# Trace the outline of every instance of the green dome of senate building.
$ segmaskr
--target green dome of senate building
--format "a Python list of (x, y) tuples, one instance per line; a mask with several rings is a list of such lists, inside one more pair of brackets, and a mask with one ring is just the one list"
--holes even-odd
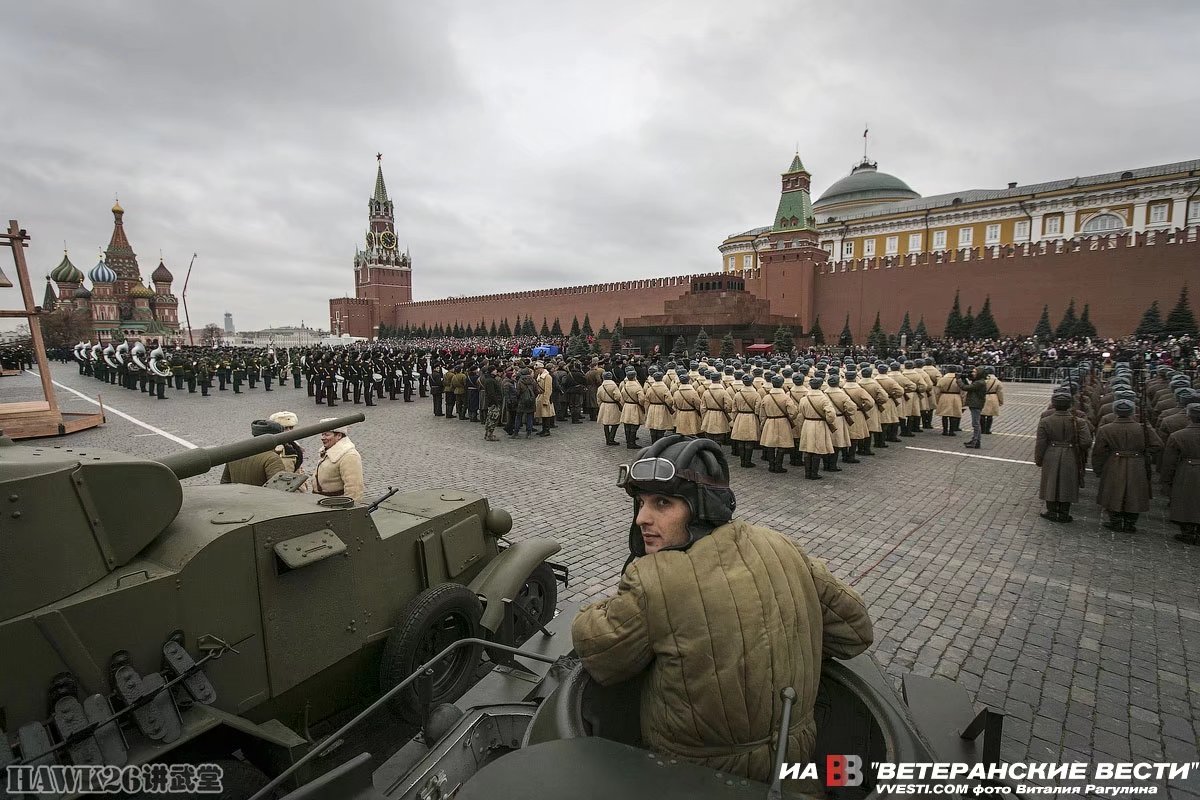
[(898, 201), (919, 198), (920, 194), (911, 189), (904, 181), (890, 174), (878, 171), (876, 163), (865, 159), (854, 168), (850, 174), (840, 179), (827, 188), (813, 205), (814, 210), (826, 215)]

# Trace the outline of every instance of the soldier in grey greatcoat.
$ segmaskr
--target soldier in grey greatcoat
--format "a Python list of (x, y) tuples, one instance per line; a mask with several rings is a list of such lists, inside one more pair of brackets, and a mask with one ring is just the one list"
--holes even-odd
[(1092, 443), (1092, 434), (1088, 422), (1071, 414), (1072, 397), (1068, 392), (1056, 392), (1052, 401), (1055, 413), (1040, 420), (1037, 431), (1034, 460), (1041, 469), (1039, 497), (1046, 502), (1046, 510), (1040, 516), (1054, 522), (1071, 522), (1070, 505), (1079, 500), (1079, 491), (1083, 483), (1083, 468), (1088, 450)]
[(1093, 470), (1101, 477), (1097, 503), (1110, 514), (1105, 526), (1116, 531), (1135, 532), (1138, 514), (1149, 510), (1151, 491), (1149, 465), (1162, 447), (1161, 439), (1148, 424), (1135, 422), (1132, 417), (1135, 406), (1132, 401), (1121, 399), (1113, 404), (1118, 419), (1098, 429), (1092, 454)]
[(1169, 435), (1164, 451), (1160, 476), (1164, 490), (1169, 496), (1169, 519), (1180, 527), (1181, 531), (1175, 538), (1187, 544), (1200, 545), (1200, 403), (1191, 403), (1186, 410), (1188, 425)]

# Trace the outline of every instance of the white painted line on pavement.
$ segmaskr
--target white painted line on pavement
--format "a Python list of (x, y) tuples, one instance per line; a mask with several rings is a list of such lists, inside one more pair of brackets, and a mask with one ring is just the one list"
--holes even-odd
[(995, 432), (993, 431), (991, 435), (996, 435), (1013, 437), (1024, 438), (1037, 438), (1036, 435), (1020, 434), (1013, 433)]
[(910, 446), (906, 446), (904, 449), (945, 454), (954, 456), (981, 459), (1020, 464), (1033, 465), (1035, 462), (1029, 461), (989, 456), (936, 449)]
[[(149, 431), (153, 434), (157, 434), (189, 449), (196, 449), (197, 445), (138, 419), (126, 413), (107, 405), (103, 405), (105, 413), (112, 413)], [(51, 382), (56, 386), (69, 392), (94, 405), (101, 405), (97, 401), (72, 388), (52, 379)], [(31, 370), (25, 370), (30, 374), (38, 377), (38, 373)]]

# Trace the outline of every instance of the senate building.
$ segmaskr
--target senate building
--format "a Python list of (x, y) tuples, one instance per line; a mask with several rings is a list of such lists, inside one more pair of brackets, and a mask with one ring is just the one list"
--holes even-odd
[[(621, 321), (626, 336), (640, 347), (670, 349), (676, 337), (694, 335), (701, 327), (711, 336), (732, 335), (738, 347), (770, 340), (780, 325), (802, 338), (817, 324), (832, 338), (846, 325), (856, 342), (863, 342), (878, 316), (884, 331), (895, 332), (906, 315), (938, 336), (956, 295), (965, 310), (988, 302), (1003, 336), (1030, 336), (1045, 306), (1056, 320), (1071, 302), (1087, 307), (1100, 336), (1126, 336), (1152, 301), (1169, 307), (1200, 261), (1200, 160), (1119, 170), (1102, 174), (923, 197), (905, 180), (882, 171), (867, 158), (812, 198), (812, 178), (797, 153), (779, 178), (777, 214), (762, 227), (730, 235), (717, 245), (721, 265), (678, 264), (675, 274), (497, 294), (412, 301), (412, 260), (397, 248), (393, 208), (378, 164), (374, 194), (369, 198), (366, 245), (353, 258), (354, 297), (330, 299), (330, 330), (370, 338), (384, 325), (393, 328), (515, 323), (518, 316), (560, 321), (562, 329), (587, 315), (595, 329)], [(425, 269), (449, 269), (451, 264), (424, 264)]]

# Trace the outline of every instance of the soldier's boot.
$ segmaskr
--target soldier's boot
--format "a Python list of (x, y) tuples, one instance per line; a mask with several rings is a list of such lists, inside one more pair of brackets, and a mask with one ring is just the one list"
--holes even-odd
[(825, 471), (834, 472), (838, 472), (842, 471), (840, 467), (838, 467), (838, 451), (836, 450), (831, 454), (824, 455), (822, 460)]
[(257, 378), (253, 373), (248, 373), (247, 378), (248, 387), (252, 390), (256, 388)]
[[(460, 399), (458, 402), (458, 419), (465, 421), (467, 418), (465, 403)], [(542, 427), (545, 427), (544, 423)]]
[(842, 458), (843, 463), (853, 464), (854, 463), (860, 463), (859, 459), (856, 456), (857, 447), (852, 443), (851, 445), (843, 449)]
[(374, 402), (373, 392), (369, 389), (365, 395), (365, 405), (369, 407), (373, 407), (376, 405)]
[[(389, 386), (388, 389), (389, 399), (393, 402), (396, 398), (397, 391), (394, 386)], [(408, 402), (410, 401), (406, 396), (405, 401)]]
[(920, 415), (908, 416), (908, 427), (910, 434), (914, 435), (922, 431), (922, 419)]
[(315, 396), (315, 403), (319, 405), (325, 404), (325, 396), (324, 387), (320, 385), (315, 387), (311, 396)]
[(1180, 533), (1176, 534), (1174, 538), (1182, 543), (1192, 545), (1200, 545), (1200, 525), (1189, 523), (1180, 523)]
[(755, 468), (756, 466), (753, 462), (753, 448), (743, 445), (740, 450), (740, 466), (743, 468)]
[(961, 429), (961, 417), (950, 417), (950, 432), (952, 436), (956, 436)]
[(598, 417), (598, 409), (588, 409), (588, 417), (590, 421), (597, 421)]
[(638, 426), (630, 424), (624, 424), (624, 430), (627, 449), (639, 449), (639, 445), (637, 441), (637, 434)]
[(362, 391), (361, 384), (355, 381), (353, 392), (353, 404), (362, 404)]
[(802, 466), (803, 464), (802, 454), (797, 444), (789, 452), (789, 464), (792, 466)]
[(209, 397), (209, 388), (206, 382), (200, 382), (200, 390), (202, 397)]
[(870, 433), (868, 433), (868, 437), (858, 441), (858, 455), (863, 456), (873, 456), (874, 454), (871, 448), (872, 439)]
[(341, 400), (343, 403), (350, 402), (350, 386), (349, 381), (343, 380), (342, 393)]
[(1138, 513), (1126, 512), (1122, 516), (1122, 524), (1124, 532), (1138, 532), (1136, 525), (1139, 515)]
[(606, 446), (616, 446), (617, 444), (616, 439), (617, 425), (604, 425), (605, 442)]
[(1103, 523), (1103, 527), (1114, 531), (1121, 532), (1125, 529), (1122, 523), (1122, 516), (1121, 512), (1111, 511), (1108, 513), (1107, 520)]
[(310, 397), (314, 397), (315, 393), (314, 385), (312, 381), (308, 381), (307, 386), (307, 395)]
[(301, 388), (301, 377), (298, 375), (293, 375), (293, 386), (296, 390)]
[(272, 386), (272, 378), (270, 373), (266, 373), (263, 379), (264, 385), (264, 389), (267, 393), (273, 391)]
[(383, 384), (375, 384), (376, 398), (382, 400), (383, 398)]
[(950, 417), (943, 416), (941, 417), (942, 427), (942, 436), (950, 436)]
[(235, 378), (233, 382), (233, 390), (235, 394), (241, 394), (240, 382)]
[(326, 389), (326, 404), (330, 407), (336, 407), (337, 404), (336, 399), (336, 384), (332, 383), (328, 383)]
[(914, 435), (909, 428), (909, 417), (901, 417), (898, 423), (899, 429), (899, 436), (904, 438), (913, 437)]
[(933, 429), (932, 421), (933, 415), (933, 410), (923, 410), (921, 413), (923, 429)]
[(195, 393), (197, 388), (196, 384), (196, 380), (193, 378), (188, 381), (188, 393)]
[(1073, 518), (1070, 514), (1071, 503), (1065, 502), (1058, 502), (1058, 512), (1060, 517), (1059, 521), (1061, 522), (1068, 523), (1073, 522)]
[(774, 448), (774, 456), (773, 460), (776, 467), (776, 473), (787, 473), (788, 469), (783, 466), (784, 454), (785, 452), (783, 448)]
[(1046, 501), (1046, 510), (1038, 515), (1052, 522), (1057, 522), (1064, 521), (1060, 518), (1059, 507), (1059, 503), (1052, 501)]
[(655, 429), (650, 429), (651, 443), (658, 441), (659, 439), (663, 437), (664, 433), (663, 431)]
[(809, 480), (819, 480), (823, 478), (819, 473), (819, 469), (820, 465), (818, 459), (821, 457), (815, 453), (805, 453), (805, 478)]
[(761, 455), (759, 460), (769, 461), (771, 460), (771, 456), (769, 452), (770, 448), (763, 447)]
[(157, 389), (156, 395), (158, 400), (163, 400), (167, 399), (165, 396), (165, 389), (166, 383), (165, 379), (164, 379), (157, 382), (156, 390)]

